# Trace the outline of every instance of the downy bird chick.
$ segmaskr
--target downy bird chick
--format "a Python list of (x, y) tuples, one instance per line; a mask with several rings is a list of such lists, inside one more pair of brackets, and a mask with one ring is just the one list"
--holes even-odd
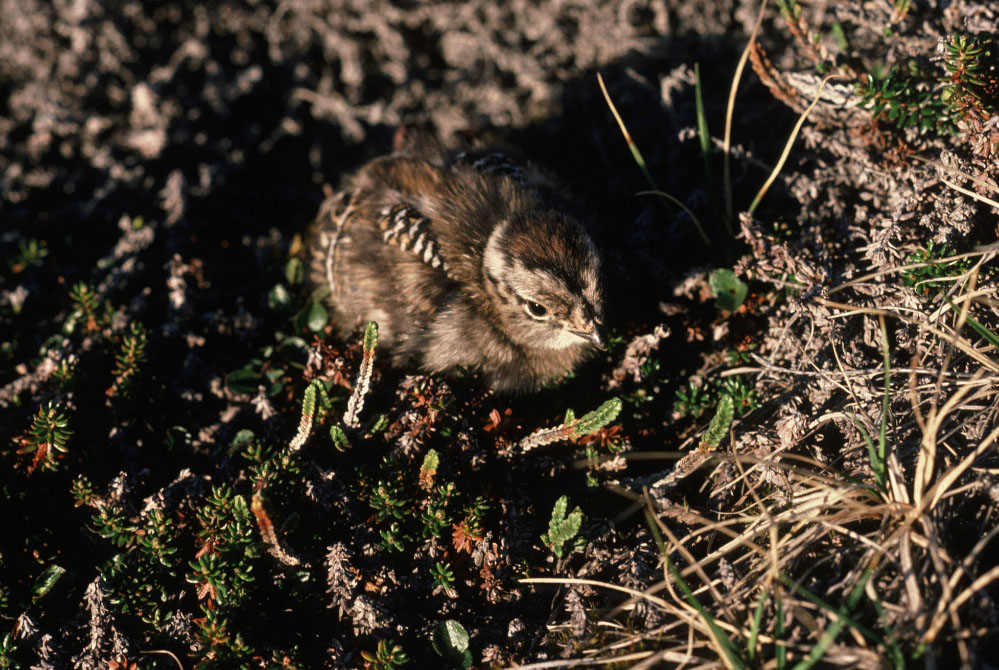
[(599, 252), (584, 228), (558, 206), (555, 186), (539, 172), (501, 153), (477, 150), (428, 157), (398, 153), (373, 160), (360, 169), (343, 190), (324, 201), (312, 229), (310, 275), (315, 285), (328, 287), (339, 330), (348, 332), (362, 321), (373, 320), (379, 324), (379, 339), (399, 367), (414, 362), (425, 372), (448, 372), (460, 367), (476, 369), (498, 391), (532, 391), (568, 373), (595, 348), (605, 348)]

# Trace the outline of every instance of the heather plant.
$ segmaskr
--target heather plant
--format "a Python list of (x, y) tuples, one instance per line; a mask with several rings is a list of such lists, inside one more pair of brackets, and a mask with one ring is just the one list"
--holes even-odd
[(366, 663), (365, 668), (372, 670), (395, 670), (408, 662), (408, 658), (404, 652), (401, 646), (395, 643), (391, 640), (380, 640), (374, 653), (365, 651), (361, 653), (361, 657)]
[(25, 468), (29, 474), (38, 470), (56, 471), (59, 467), (59, 463), (69, 451), (68, 444), (72, 434), (66, 410), (57, 403), (50, 401), (35, 414), (28, 432), (15, 440), (16, 452), (31, 459)]
[(48, 256), (48, 250), (45, 241), (32, 238), (28, 239), (22, 239), (18, 241), (18, 252), (9, 262), (10, 269), (14, 274), (18, 274), (30, 268), (42, 266), (46, 257)]
[(131, 323), (127, 333), (123, 336), (121, 345), (115, 356), (115, 363), (112, 373), (113, 382), (107, 393), (109, 397), (128, 397), (133, 394), (136, 384), (136, 380), (146, 359), (146, 352), (148, 341), (148, 337), (144, 327), (139, 323)]
[(584, 515), (578, 506), (569, 511), (569, 502), (568, 497), (563, 495), (556, 502), (552, 511), (547, 532), (541, 536), (541, 540), (557, 558), (561, 559), (574, 552), (581, 551), (585, 543), (585, 539), (578, 536), (584, 519)]

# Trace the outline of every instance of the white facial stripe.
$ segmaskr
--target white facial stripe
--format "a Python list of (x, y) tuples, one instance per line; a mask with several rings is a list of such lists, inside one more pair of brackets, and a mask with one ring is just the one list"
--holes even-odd
[(488, 275), (497, 278), (505, 276), (505, 255), (501, 247), (501, 240), (509, 225), (509, 221), (504, 221), (496, 226), (490, 235), (485, 248), (483, 256), (483, 265)]

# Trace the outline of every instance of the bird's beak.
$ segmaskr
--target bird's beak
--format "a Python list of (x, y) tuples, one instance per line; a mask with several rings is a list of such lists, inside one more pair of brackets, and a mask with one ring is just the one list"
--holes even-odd
[(590, 343), (598, 349), (603, 350), (607, 350), (607, 342), (605, 334), (601, 326), (597, 324), (593, 324), (592, 330), (587, 332), (581, 331), (569, 331), (573, 334), (585, 340)]

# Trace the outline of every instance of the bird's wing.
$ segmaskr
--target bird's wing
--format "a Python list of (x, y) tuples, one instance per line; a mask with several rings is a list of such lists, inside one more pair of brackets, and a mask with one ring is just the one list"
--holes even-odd
[(451, 278), (450, 267), (440, 252), (440, 246), (433, 233), (431, 223), (416, 207), (408, 203), (403, 202), (381, 208), (377, 222), (384, 242), (410, 252), (431, 267), (438, 270)]
[(465, 168), (486, 176), (505, 177), (521, 188), (542, 197), (548, 201), (561, 201), (562, 186), (550, 173), (531, 162), (515, 149), (497, 149), (472, 149), (460, 151), (446, 157), (444, 163), (447, 168)]
[(508, 152), (492, 150), (478, 150), (473, 149), (458, 152), (449, 158), (448, 165), (466, 165), (482, 173), (508, 177), (526, 187), (531, 186), (529, 175), (530, 169), (526, 161)]

